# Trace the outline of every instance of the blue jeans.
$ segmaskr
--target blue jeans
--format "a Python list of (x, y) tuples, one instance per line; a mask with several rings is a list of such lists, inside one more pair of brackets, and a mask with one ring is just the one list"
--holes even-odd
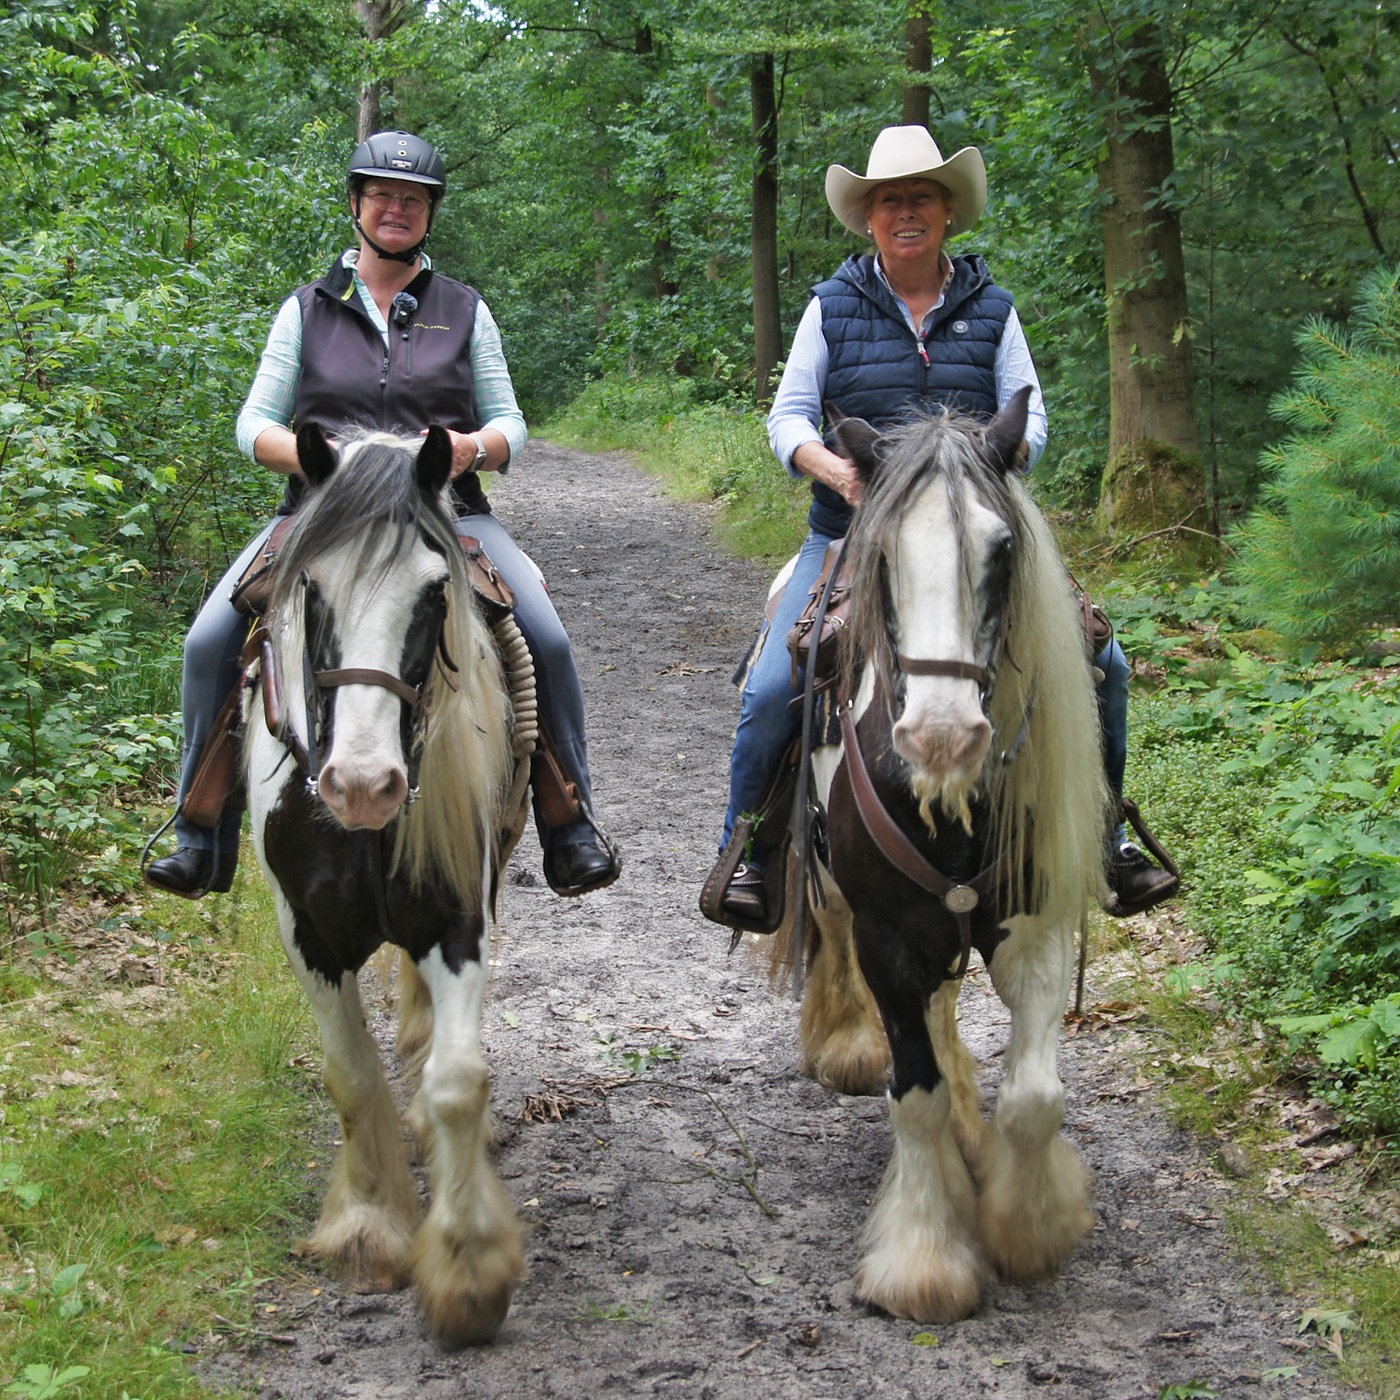
[[(801, 726), (800, 711), (790, 703), (799, 692), (793, 688), (791, 658), (785, 643), (787, 635), (805, 608), (832, 537), (810, 531), (798, 555), (794, 569), (774, 617), (766, 622), (758, 637), (758, 655), (749, 668), (741, 694), (740, 716), (731, 757), (729, 799), (720, 846), (726, 845), (740, 816), (754, 810), (766, 785)], [(1129, 666), (1120, 645), (1113, 639), (1092, 661), (1106, 678), (1097, 688), (1106, 774), (1115, 797), (1121, 797), (1126, 762)], [(755, 841), (755, 864), (762, 861), (765, 846)]]
[(804, 542), (774, 618), (766, 622), (757, 642), (758, 654), (751, 664), (741, 694), (741, 709), (731, 760), (729, 800), (720, 848), (727, 844), (739, 816), (752, 811), (783, 754), (801, 728), (800, 712), (789, 704), (794, 697), (791, 658), (784, 642), (805, 607), (832, 537), (812, 531)]
[[(1097, 687), (1105, 772), (1114, 800), (1122, 799), (1128, 743), (1128, 688), (1130, 668), (1122, 649), (1115, 639), (1093, 658), (1093, 665), (1104, 674), (1104, 679)], [(1122, 841), (1126, 830), (1120, 822), (1116, 827), (1117, 838)]]

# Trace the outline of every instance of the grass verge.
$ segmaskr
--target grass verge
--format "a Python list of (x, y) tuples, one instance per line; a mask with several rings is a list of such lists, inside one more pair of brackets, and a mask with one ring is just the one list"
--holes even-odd
[(289, 1273), (288, 1246), (315, 1209), (308, 1166), (315, 1065), (314, 1026), (282, 953), (267, 889), (250, 860), (230, 897), (194, 904), (146, 890), (121, 908), (76, 910), (40, 958), (1, 964), (0, 1101), (0, 1377), (20, 1395), (74, 1393), (89, 1397), (188, 1397), (206, 1394), (190, 1366), (223, 1333), (256, 1330), (254, 1293), (261, 1280)]

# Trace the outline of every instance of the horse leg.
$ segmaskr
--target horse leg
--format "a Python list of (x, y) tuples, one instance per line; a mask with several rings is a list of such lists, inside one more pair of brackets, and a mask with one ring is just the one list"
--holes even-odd
[(1012, 1028), (983, 1171), (979, 1224), (986, 1252), (1003, 1276), (1020, 1280), (1055, 1274), (1094, 1223), (1087, 1205), (1087, 1174), (1075, 1149), (1059, 1135), (1064, 1116), (1064, 1095), (1056, 1061), (1059, 1031), (1067, 1001), (1073, 966), (1073, 926), (1066, 923), (1047, 928), (1026, 916), (1009, 920), (1010, 936), (998, 946), (989, 964), (994, 986), (1011, 1011)]
[(480, 1050), (480, 1030), (487, 974), (479, 962), (468, 960), (454, 973), (437, 948), (419, 964), (434, 1001), (431, 1049), (424, 1065), (419, 1100), (429, 1127), (432, 1203), (412, 1249), (412, 1272), (425, 1320), (434, 1338), (446, 1346), (488, 1342), (502, 1323), (524, 1266), (520, 1226), (508, 1197), (488, 1159), (490, 1075)]
[(815, 954), (808, 972), (800, 1019), (800, 1040), (804, 1073), (837, 1092), (855, 1095), (874, 1095), (884, 1090), (889, 1064), (889, 1048), (875, 1002), (859, 968), (852, 937), (851, 911), (837, 888), (827, 880), (827, 908), (809, 910), (818, 931)]
[(925, 1323), (946, 1323), (969, 1316), (978, 1306), (984, 1267), (974, 1227), (976, 1216), (975, 1188), (951, 1129), (953, 1092), (935, 1062), (926, 1022), (928, 1003), (920, 989), (897, 986), (894, 981), (874, 989), (883, 1012), (893, 1054), (893, 1074), (888, 1098), (894, 1141), (892, 1156), (862, 1238), (863, 1256), (854, 1281), (859, 1297), (891, 1314)]
[(421, 1072), (422, 1062), (426, 1056), (432, 1033), (432, 1000), (428, 988), (411, 957), (400, 949), (398, 956), (397, 1004), (398, 1010), (395, 1050), (405, 1064), (406, 1069), (416, 1077)]
[(414, 1160), (421, 1163), (428, 1157), (431, 1128), (418, 1091), (431, 1040), (433, 1024), (432, 1000), (429, 990), (412, 958), (404, 950), (396, 950), (398, 966), (397, 991), (397, 1023), (395, 1050), (402, 1062), (404, 1079), (415, 1091), (404, 1113), (404, 1121), (411, 1135), (415, 1153)]
[(936, 1063), (950, 1090), (950, 1130), (975, 1181), (982, 1180), (989, 1127), (983, 1116), (975, 1066), (958, 1030), (957, 1005), (962, 983), (960, 979), (947, 979), (937, 988), (929, 1000), (926, 1021)]
[(334, 1164), (318, 1223), (307, 1244), (308, 1253), (344, 1275), (358, 1291), (379, 1292), (401, 1288), (408, 1280), (407, 1255), (420, 1218), (417, 1195), (407, 1163), (399, 1123), (377, 1046), (367, 1029), (356, 976), (347, 971), (334, 983), (308, 968), (288, 940), (288, 956), (316, 1015), (323, 1051), (323, 1081), (339, 1117), (343, 1145)]

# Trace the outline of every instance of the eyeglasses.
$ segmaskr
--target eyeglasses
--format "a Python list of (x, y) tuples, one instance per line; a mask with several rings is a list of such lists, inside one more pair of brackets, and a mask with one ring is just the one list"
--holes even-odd
[(416, 194), (399, 194), (375, 188), (365, 188), (362, 195), (376, 208), (382, 211), (388, 210), (397, 205), (408, 215), (417, 216), (426, 212), (429, 207), (429, 200)]

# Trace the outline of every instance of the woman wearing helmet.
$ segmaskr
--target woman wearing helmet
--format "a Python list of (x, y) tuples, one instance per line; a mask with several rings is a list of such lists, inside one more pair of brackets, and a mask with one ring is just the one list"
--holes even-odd
[[(478, 539), (516, 596), (516, 617), (535, 661), (541, 717), (565, 776), (577, 789), (583, 819), (552, 826), (546, 823), (537, 782), (535, 807), (547, 881), (558, 893), (572, 895), (606, 886), (620, 873), (617, 853), (593, 819), (582, 691), (567, 634), (533, 565), (493, 516), (480, 482), (481, 472), (506, 470), (527, 438), (494, 319), (477, 290), (436, 272), (424, 250), (445, 184), (445, 164), (433, 146), (411, 133), (386, 130), (370, 137), (354, 150), (347, 172), (348, 200), (359, 244), (343, 253), (324, 277), (293, 292), (280, 308), (237, 426), (238, 447), (257, 462), (289, 478), (279, 516), (294, 512), (304, 490), (291, 423), (317, 421), (331, 432), (356, 425), (410, 433), (439, 422), (449, 430), (454, 449), (452, 492), (463, 532)], [(275, 520), (247, 548), (203, 606), (186, 640), (183, 690), (184, 750), (176, 827), (179, 849), (147, 866), (147, 881), (188, 898), (229, 890), (236, 867), (242, 808), (230, 801), (215, 827), (198, 825), (183, 806), (224, 700), (236, 684), (246, 619), (231, 606), (232, 590), (271, 532)]]

